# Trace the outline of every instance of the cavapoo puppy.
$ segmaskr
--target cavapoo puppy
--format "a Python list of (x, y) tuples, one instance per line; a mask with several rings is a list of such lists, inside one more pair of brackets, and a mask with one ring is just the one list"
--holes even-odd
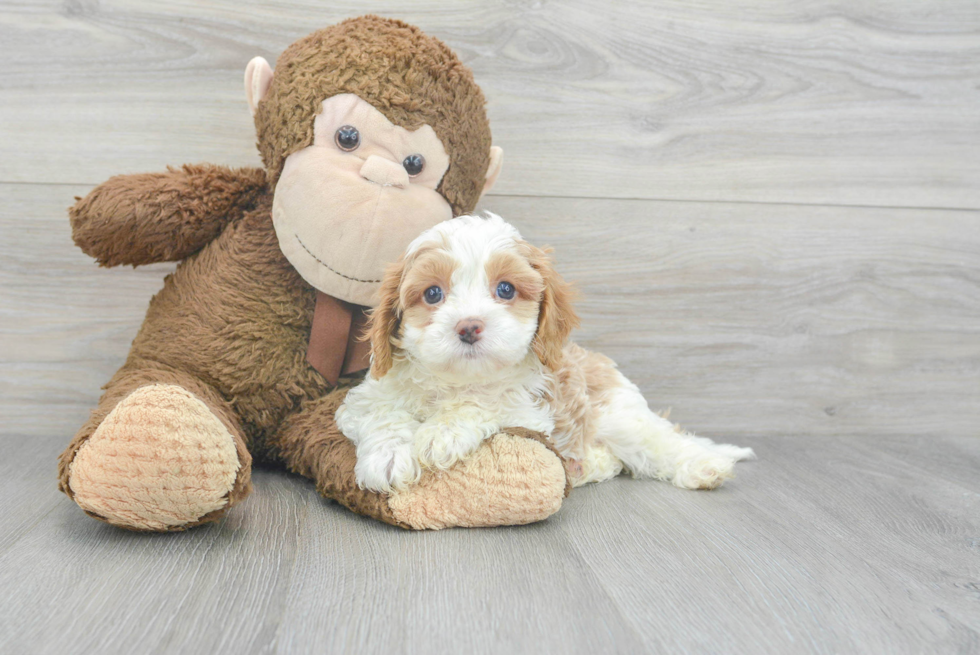
[(371, 368), (364, 382), (350, 391), (335, 417), (339, 428), (357, 447), (356, 480), (361, 487), (383, 492), (401, 488), (419, 479), (421, 468), (445, 469), (472, 452), (482, 441), (506, 427), (522, 427), (548, 434), (568, 461), (573, 485), (609, 479), (625, 469), (636, 476), (659, 478), (688, 489), (711, 489), (732, 477), (734, 462), (754, 456), (751, 449), (719, 444), (683, 432), (650, 409), (637, 387), (624, 377), (611, 360), (567, 341), (576, 321), (568, 286), (554, 269), (548, 253), (523, 241), (517, 229), (489, 212), (485, 217), (467, 216), (445, 221), (416, 238), (400, 261), (390, 267), (382, 281), (380, 303), (371, 318), (368, 334), (372, 350)]

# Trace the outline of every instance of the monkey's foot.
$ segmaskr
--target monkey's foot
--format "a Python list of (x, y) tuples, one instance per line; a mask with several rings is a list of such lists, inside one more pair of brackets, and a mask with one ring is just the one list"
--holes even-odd
[(79, 449), (70, 465), (68, 483), (74, 499), (87, 513), (117, 526), (137, 530), (162, 531), (179, 530), (214, 519), (226, 510), (241, 469), (234, 437), (204, 402), (182, 387), (171, 384), (154, 384), (138, 388), (116, 405), (91, 436)]
[(508, 429), (480, 445), (475, 452), (449, 470), (425, 473), (417, 484), (389, 496), (388, 505), (396, 521), (415, 529), (438, 529), (455, 526), (468, 527), (485, 527), (526, 524), (542, 520), (558, 511), (570, 487), (562, 460), (551, 446), (537, 439), (529, 430)]

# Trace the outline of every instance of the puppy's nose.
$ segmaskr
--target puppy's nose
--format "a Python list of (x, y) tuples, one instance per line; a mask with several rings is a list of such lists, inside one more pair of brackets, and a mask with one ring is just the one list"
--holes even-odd
[(363, 164), (360, 170), (361, 177), (383, 186), (391, 186), (405, 189), (409, 184), (409, 177), (404, 167), (388, 159), (375, 155), (370, 155)]
[(481, 338), (481, 334), (485, 327), (483, 321), (473, 318), (467, 318), (458, 322), (455, 328), (460, 340), (469, 344), (473, 344)]

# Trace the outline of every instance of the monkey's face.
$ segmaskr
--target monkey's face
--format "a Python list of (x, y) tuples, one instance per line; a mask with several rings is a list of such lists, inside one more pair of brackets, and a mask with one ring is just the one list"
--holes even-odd
[(315, 118), (313, 144), (287, 157), (273, 197), (273, 221), (282, 252), (302, 277), (314, 287), (336, 298), (362, 305), (372, 305), (386, 265), (396, 260), (414, 238), (428, 228), (453, 217), (450, 205), (436, 190), (449, 165), (449, 157), (434, 130), (427, 124), (413, 131), (394, 125), (379, 111), (356, 95), (342, 94), (323, 100), (321, 113)]

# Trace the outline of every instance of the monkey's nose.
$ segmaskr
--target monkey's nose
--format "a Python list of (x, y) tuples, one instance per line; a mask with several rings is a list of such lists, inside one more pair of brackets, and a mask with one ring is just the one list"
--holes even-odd
[(360, 175), (365, 179), (383, 186), (391, 186), (405, 189), (409, 184), (409, 177), (404, 167), (386, 158), (376, 155), (371, 155), (365, 161), (360, 170)]
[(458, 322), (455, 328), (457, 334), (460, 340), (468, 344), (473, 344), (481, 338), (481, 334), (485, 326), (482, 320), (471, 318), (467, 318)]

